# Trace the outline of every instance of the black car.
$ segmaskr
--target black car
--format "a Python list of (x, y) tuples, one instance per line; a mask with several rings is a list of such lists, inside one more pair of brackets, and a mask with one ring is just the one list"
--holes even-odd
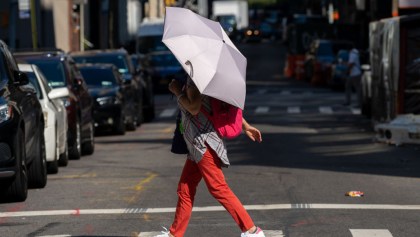
[(138, 106), (138, 117), (137, 119), (138, 125), (144, 121), (151, 121), (155, 116), (155, 111), (153, 87), (151, 80), (147, 77), (142, 77), (141, 72), (135, 70), (129, 55), (127, 51), (123, 49), (118, 49), (116, 50), (95, 50), (80, 52), (74, 52), (71, 54), (76, 62), (81, 64), (86, 63), (101, 63), (114, 64), (122, 75), (125, 82), (127, 84), (131, 83), (137, 90), (134, 99)]
[(176, 58), (171, 51), (157, 51), (155, 52), (151, 52), (147, 54), (144, 58), (145, 71), (151, 76), (155, 92), (169, 92), (168, 87), (169, 82), (173, 79), (182, 79), (186, 77), (186, 74), (182, 67)]
[(81, 155), (89, 155), (93, 154), (95, 146), (94, 139), (94, 122), (92, 114), (93, 110), (93, 100), (88, 91), (87, 86), (80, 72), (71, 56), (62, 51), (44, 51), (42, 52), (22, 52), (14, 54), (15, 58), (19, 61), (37, 65), (46, 77), (49, 85), (53, 88), (67, 87), (70, 92), (70, 96), (64, 99), (64, 103), (67, 111), (68, 119), (68, 146), (70, 159), (80, 159)]
[(132, 95), (131, 85), (125, 85), (122, 77), (117, 68), (112, 64), (79, 64), (78, 66), (89, 88), (89, 92), (95, 101), (94, 106), (94, 116), (96, 131), (101, 133), (105, 129), (111, 128), (114, 133), (122, 135), (125, 134), (126, 126), (129, 130), (133, 130), (133, 122), (136, 112), (130, 98)]
[(15, 201), (24, 201), (27, 196), (27, 187), (42, 188), (47, 184), (47, 170), (44, 137), (44, 118), (41, 106), (36, 95), (35, 89), (29, 85), (29, 80), (26, 74), (19, 71), (16, 62), (5, 43), (0, 40), (0, 144), (0, 198), (6, 198)]

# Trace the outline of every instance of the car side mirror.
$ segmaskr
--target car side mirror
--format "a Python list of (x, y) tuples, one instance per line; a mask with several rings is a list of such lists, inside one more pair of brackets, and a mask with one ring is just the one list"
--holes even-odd
[(123, 83), (121, 83), (125, 85), (129, 85), (133, 82), (132, 81), (131, 79), (123, 79)]
[(26, 73), (19, 71), (15, 71), (14, 74), (15, 79), (14, 84), (20, 86), (26, 85), (29, 84), (29, 79)]
[(71, 94), (70, 93), (68, 89), (69, 88), (63, 87), (64, 88), (60, 88), (52, 89), (48, 94), (48, 96), (51, 100), (61, 98), (67, 97)]
[(74, 81), (75, 86), (80, 87), (83, 83), (83, 79), (81, 78), (75, 78)]

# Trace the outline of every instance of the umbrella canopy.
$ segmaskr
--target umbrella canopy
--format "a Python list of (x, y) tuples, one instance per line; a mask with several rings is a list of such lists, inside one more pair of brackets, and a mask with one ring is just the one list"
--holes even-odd
[(166, 7), (166, 11), (163, 37), (162, 41), (172, 52), (185, 70), (190, 76), (201, 93), (221, 100), (242, 109), (244, 108), (246, 89), (246, 70), (247, 60), (235, 46), (224, 31), (219, 23), (203, 17), (185, 8), (171, 7)]

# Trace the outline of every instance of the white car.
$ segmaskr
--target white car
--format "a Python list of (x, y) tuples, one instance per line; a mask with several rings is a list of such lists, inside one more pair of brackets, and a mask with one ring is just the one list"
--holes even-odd
[(69, 90), (66, 88), (61, 88), (53, 89), (49, 86), (45, 77), (37, 66), (33, 64), (19, 64), (19, 69), (27, 74), (31, 85), (36, 90), (44, 115), (45, 128), (44, 132), (46, 151), (46, 158), (48, 166), (48, 173), (58, 173), (58, 166), (66, 166), (68, 162), (67, 131), (68, 129), (67, 116), (67, 112), (62, 99), (69, 96)]

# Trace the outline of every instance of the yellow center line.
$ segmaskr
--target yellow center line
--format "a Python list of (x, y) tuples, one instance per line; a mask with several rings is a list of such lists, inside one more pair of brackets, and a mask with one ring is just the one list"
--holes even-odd
[(127, 200), (130, 203), (134, 203), (139, 197), (142, 190), (144, 190), (145, 185), (151, 182), (157, 175), (156, 173), (148, 173), (148, 176), (144, 179), (143, 179), (137, 184), (132, 188), (137, 192)]
[(59, 176), (53, 177), (48, 177), (50, 180), (50, 178), (53, 179), (70, 179), (87, 178), (92, 178), (97, 177), (97, 174), (95, 173), (90, 173), (86, 174), (72, 175)]
[(139, 182), (137, 185), (135, 185), (134, 189), (137, 191), (141, 191), (144, 187), (144, 185), (151, 182), (157, 175), (158, 174), (153, 173), (149, 173), (148, 177), (147, 177)]

